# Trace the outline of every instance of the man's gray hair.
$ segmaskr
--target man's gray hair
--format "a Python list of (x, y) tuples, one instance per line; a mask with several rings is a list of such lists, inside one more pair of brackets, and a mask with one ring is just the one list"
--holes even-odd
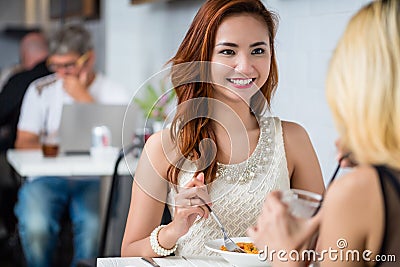
[(51, 39), (50, 42), (50, 55), (58, 54), (77, 53), (80, 55), (82, 55), (89, 51), (93, 49), (93, 46), (90, 33), (81, 25), (69, 25), (57, 31)]

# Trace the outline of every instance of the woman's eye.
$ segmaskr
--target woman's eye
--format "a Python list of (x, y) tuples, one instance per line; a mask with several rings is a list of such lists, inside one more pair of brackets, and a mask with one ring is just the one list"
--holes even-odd
[(236, 53), (234, 51), (229, 49), (225, 49), (225, 50), (220, 51), (220, 54), (227, 55), (233, 55)]
[(264, 54), (265, 53), (265, 49), (261, 48), (257, 48), (255, 49), (250, 53), (254, 55), (255, 54)]

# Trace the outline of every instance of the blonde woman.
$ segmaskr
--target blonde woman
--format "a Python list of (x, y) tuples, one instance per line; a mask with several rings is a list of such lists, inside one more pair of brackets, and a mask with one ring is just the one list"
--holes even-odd
[[(247, 231), (259, 247), (267, 245), (269, 249), (283, 249), (288, 251), (303, 247), (308, 237), (319, 227), (319, 246), (321, 266), (399, 266), (393, 259), (400, 260), (400, 231), (398, 224), (400, 217), (400, 0), (388, 0), (386, 1), (375, 1), (365, 6), (351, 19), (345, 32), (338, 44), (330, 64), (326, 85), (328, 101), (332, 111), (340, 137), (341, 148), (351, 152), (352, 157), (358, 164), (353, 170), (334, 182), (327, 192), (323, 205), (322, 214), (307, 221), (301, 221), (287, 215), (286, 206), (281, 203), (279, 191), (269, 195), (264, 205), (264, 210), (255, 227)], [(301, 266), (305, 263), (295, 261), (283, 262), (275, 259), (273, 266)], [(338, 252), (329, 254), (329, 250)]]

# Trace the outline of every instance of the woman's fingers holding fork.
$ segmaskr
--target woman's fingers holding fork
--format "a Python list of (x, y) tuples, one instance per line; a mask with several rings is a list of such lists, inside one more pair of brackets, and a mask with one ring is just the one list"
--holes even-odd
[(208, 209), (203, 206), (207, 203), (210, 207), (212, 205), (210, 196), (208, 193), (206, 185), (205, 187), (204, 178), (204, 173), (200, 172), (198, 175), (192, 178), (192, 182), (196, 187), (201, 189), (200, 190), (198, 196), (194, 200), (195, 205), (201, 206), (205, 212), (203, 217), (208, 218), (209, 213)]
[(204, 207), (204, 203), (210, 203), (211, 201), (210, 197), (208, 193), (207, 188), (204, 183), (204, 173), (200, 173), (194, 177), (182, 188), (180, 188), (175, 200), (178, 206), (189, 207), (198, 207), (202, 208), (204, 212), (202, 216), (208, 218), (208, 210)]
[(195, 207), (204, 205), (204, 202), (200, 199), (205, 199), (206, 202), (208, 198), (209, 200), (209, 196), (207, 192), (203, 189), (196, 187), (193, 187), (189, 188), (182, 188), (176, 196), (175, 199), (175, 203), (177, 206), (189, 208), (187, 207)]
[(174, 218), (171, 224), (172, 229), (174, 229), (175, 235), (179, 237), (187, 233), (189, 229), (198, 218), (198, 216), (203, 217), (208, 217), (208, 211), (205, 207), (201, 199), (206, 199), (207, 202), (210, 199), (207, 190), (207, 188), (204, 183), (204, 175), (202, 174), (193, 178), (182, 187), (177, 187), (177, 193), (175, 196), (175, 209), (173, 218)]

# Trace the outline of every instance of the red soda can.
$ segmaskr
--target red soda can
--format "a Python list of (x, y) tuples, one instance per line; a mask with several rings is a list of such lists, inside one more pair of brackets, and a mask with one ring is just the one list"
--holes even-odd
[(111, 146), (111, 133), (110, 129), (106, 126), (97, 126), (92, 128), (92, 147), (106, 147)]

